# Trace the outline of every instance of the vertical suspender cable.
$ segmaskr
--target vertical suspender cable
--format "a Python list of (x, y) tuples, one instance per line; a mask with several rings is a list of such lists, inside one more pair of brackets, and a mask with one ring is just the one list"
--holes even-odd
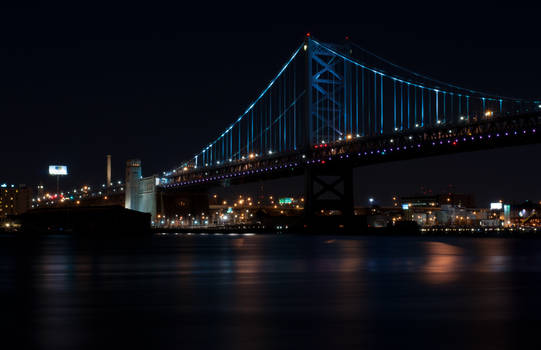
[(348, 75), (349, 79), (348, 82), (351, 86), (348, 90), (348, 95), (349, 115), (348, 113), (349, 119), (349, 128), (352, 135), (353, 133), (353, 104), (352, 100), (353, 92), (353, 87), (352, 80), (353, 78), (352, 73), (350, 68), (348, 68)]
[(446, 93), (447, 92), (443, 91), (443, 105), (442, 116), (444, 123), (446, 120)]
[(396, 130), (397, 128), (397, 123), (396, 116), (397, 118), (396, 111), (396, 80), (393, 79), (393, 87), (394, 105), (394, 121), (393, 130)]
[(439, 106), (438, 99), (439, 101), (438, 96), (438, 92), (439, 94), (438, 90), (435, 90), (435, 103), (436, 119), (436, 123), (440, 122), (439, 121), (439, 117), (438, 104)]
[(377, 93), (377, 74), (378, 73), (374, 72), (374, 134), (377, 135)]
[(356, 86), (355, 93), (355, 98), (356, 118), (356, 134), (359, 135), (359, 116), (358, 95), (359, 91), (358, 86), (358, 68), (359, 67), (355, 66), (355, 82)]
[[(293, 147), (295, 151), (297, 149), (296, 132), (297, 127), (296, 126), (296, 102), (294, 102), (293, 121)], [(295, 101), (297, 92), (296, 87), (296, 63), (294, 66), (293, 91), (293, 98)]]
[(408, 82), (407, 87), (407, 127), (409, 130), (410, 126), (410, 85)]
[[(341, 113), (344, 106), (343, 105), (341, 109), (337, 109), (335, 115), (334, 113), (334, 117), (337, 117), (338, 121), (338, 133), (342, 132), (341, 131), (341, 124), (342, 116), (339, 114)], [(337, 91), (335, 90), (334, 83), (333, 86), (333, 93), (332, 97), (334, 102), (335, 102), (335, 108), (339, 108), (338, 102), (339, 100), (337, 97)], [(333, 76), (333, 84), (334, 82), (334, 74)]]
[[(372, 135), (371, 119), (372, 113), (372, 101), (371, 96), (367, 96), (368, 104), (367, 108), (368, 114), (367, 118), (368, 124), (368, 135)], [(368, 80), (368, 85), (367, 91), (369, 95), (371, 93), (370, 84), (370, 76), (369, 74), (367, 78)]]
[(451, 92), (450, 95), (450, 118), (448, 118), (452, 121), (453, 118), (454, 120), (454, 93)]
[(424, 125), (424, 88), (421, 87), (421, 127), (425, 126)]
[(361, 71), (361, 102), (362, 108), (361, 112), (362, 132), (363, 137), (365, 134), (365, 119), (366, 121), (365, 114), (365, 104), (364, 85), (364, 68), (362, 68)]
[(348, 94), (347, 83), (348, 85), (346, 70), (346, 62), (347, 61), (343, 60), (343, 115), (344, 121), (343, 119), (344, 125), (344, 135), (347, 135), (347, 92)]
[(381, 118), (380, 127), (380, 133), (383, 134), (384, 128), (384, 124), (383, 105), (383, 98), (384, 100), (383, 89), (384, 83), (382, 74), (380, 74), (380, 101), (381, 105), (380, 110), (380, 120)]
[(417, 88), (418, 87), (414, 86), (414, 125), (418, 124), (417, 123), (417, 117), (418, 119), (417, 112)]
[(272, 121), (273, 121), (272, 114), (272, 91), (270, 91), (269, 94), (269, 119), (268, 123), (269, 133), (269, 142), (270, 150), (272, 151), (274, 147), (272, 128), (273, 128)]
[(482, 108), (483, 108), (482, 112), (482, 116), (486, 115), (485, 114), (485, 109), (486, 111), (485, 104), (485, 99), (483, 96), (482, 101)]
[(400, 130), (403, 130), (404, 128), (404, 84), (401, 83), (400, 86)]

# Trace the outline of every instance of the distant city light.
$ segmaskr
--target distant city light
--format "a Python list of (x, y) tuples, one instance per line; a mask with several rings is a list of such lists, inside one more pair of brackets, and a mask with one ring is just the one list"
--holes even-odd
[(292, 204), (294, 199), (290, 197), (287, 197), (283, 198), (279, 198), (279, 204), (281, 205), (288, 204)]

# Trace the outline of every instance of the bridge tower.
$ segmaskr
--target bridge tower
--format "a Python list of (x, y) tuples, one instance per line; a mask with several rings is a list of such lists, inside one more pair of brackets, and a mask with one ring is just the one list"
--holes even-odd
[[(346, 86), (351, 72), (342, 60), (337, 60), (335, 55), (314, 44), (308, 33), (303, 46), (305, 53), (305, 80), (306, 91), (305, 98), (303, 150), (308, 153), (316, 145), (323, 141), (319, 137), (325, 137), (327, 142), (349, 137), (341, 131), (340, 124), (347, 121), (347, 109), (345, 105), (347, 94)], [(317, 224), (316, 216), (323, 214), (329, 210), (336, 210), (340, 211), (343, 222), (350, 222), (354, 213), (353, 192), (353, 167), (347, 164), (337, 167), (313, 167), (309, 166), (305, 168), (305, 206), (304, 213), (306, 225)], [(331, 120), (319, 113), (323, 106), (340, 117)], [(333, 45), (336, 50), (344, 50), (344, 47)]]

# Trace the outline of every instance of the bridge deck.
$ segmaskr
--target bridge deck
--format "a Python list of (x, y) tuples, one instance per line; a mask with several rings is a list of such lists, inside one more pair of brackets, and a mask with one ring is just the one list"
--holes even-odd
[(440, 125), (436, 127), (415, 129), (402, 133), (373, 137), (354, 137), (339, 142), (316, 145), (305, 151), (292, 152), (231, 162), (216, 166), (180, 171), (168, 177), (166, 183), (160, 186), (165, 190), (173, 190), (194, 187), (207, 187), (222, 184), (237, 184), (263, 180), (302, 175), (306, 167), (329, 167), (336, 166), (357, 167), (377, 163), (470, 151), (536, 143), (541, 142), (541, 137), (538, 130), (541, 126), (541, 112), (505, 117), (497, 117), (456, 125)]

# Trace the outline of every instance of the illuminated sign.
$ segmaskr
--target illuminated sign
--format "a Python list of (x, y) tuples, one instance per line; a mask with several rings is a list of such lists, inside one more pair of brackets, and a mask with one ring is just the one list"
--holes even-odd
[(279, 204), (281, 205), (288, 204), (292, 204), (294, 199), (290, 197), (287, 197), (283, 198), (279, 198)]
[(503, 206), (501, 202), (497, 202), (493, 203), (490, 203), (490, 209), (493, 210), (500, 210), (504, 207)]
[(68, 174), (67, 170), (67, 166), (61, 165), (50, 165), (49, 168), (49, 174), (52, 175), (66, 175)]
[(402, 209), (405, 210), (409, 210), (409, 204), (402, 204)]

